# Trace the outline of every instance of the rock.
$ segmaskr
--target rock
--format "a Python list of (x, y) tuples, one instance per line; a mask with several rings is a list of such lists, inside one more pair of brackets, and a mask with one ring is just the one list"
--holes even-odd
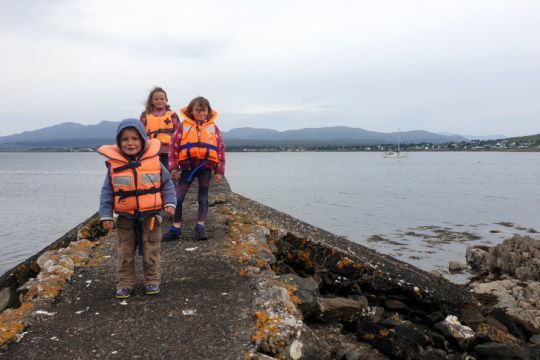
[(485, 269), (489, 272), (507, 274), (523, 281), (530, 280), (540, 280), (540, 240), (524, 236), (515, 235), (512, 238), (504, 240), (503, 243), (489, 249), (489, 253), (483, 262), (485, 256), (478, 251), (471, 249), (468, 253), (467, 261), (473, 266)]
[(365, 319), (358, 323), (356, 334), (357, 338), (361, 341), (368, 343), (372, 345), (391, 358), (401, 358), (420, 359), (421, 346), (410, 338), (397, 334), (392, 330), (390, 330), (385, 327)]
[(336, 321), (353, 321), (366, 314), (368, 311), (367, 299), (364, 298), (357, 300), (346, 298), (341, 298), (338, 297), (334, 298), (318, 298), (319, 310), (320, 314), (318, 316), (321, 320), (329, 322)]
[(303, 346), (302, 342), (298, 340), (294, 340), (288, 350), (289, 356), (290, 354), (291, 359), (295, 360), (300, 359), (303, 355), (302, 350)]
[(359, 352), (353, 351), (349, 351), (351, 352), (347, 352), (343, 358), (343, 360), (359, 360), (363, 357), (362, 356)]
[(450, 261), (448, 266), (450, 273), (458, 273), (462, 272), (467, 269), (467, 265), (461, 262), (457, 261)]
[(530, 355), (528, 349), (517, 344), (503, 344), (492, 342), (489, 343), (481, 344), (475, 346), (475, 350), (480, 356), (480, 358), (484, 358), (492, 360), (528, 360)]
[(489, 271), (490, 267), (488, 263), (489, 251), (489, 247), (483, 246), (478, 246), (468, 246), (466, 249), (466, 262), (473, 270), (478, 271), (483, 273)]
[(430, 274), (436, 277), (441, 278), (445, 278), (444, 274), (440, 271), (436, 269), (434, 269), (430, 271)]
[(513, 318), (513, 321), (517, 321), (531, 332), (536, 333), (540, 333), (540, 282), (536, 281), (532, 281), (522, 282), (515, 279), (505, 279), (486, 283), (471, 283), (469, 286), (472, 292), (478, 295), (488, 294), (496, 296), (497, 300), (495, 306), (499, 308), (504, 309), (507, 314)]
[(417, 343), (423, 346), (430, 345), (434, 344), (432, 342), (426, 334), (412, 327), (403, 325), (397, 325), (393, 330), (398, 337), (402, 337), (407, 339), (414, 343)]
[(529, 340), (529, 342), (533, 344), (540, 345), (540, 334), (535, 334), (537, 335), (533, 335)]
[(382, 317), (384, 314), (384, 309), (383, 307), (379, 307), (375, 306), (369, 308), (367, 313), (365, 316), (369, 318), (370, 320), (374, 322), (378, 322)]
[(279, 279), (295, 287), (292, 291), (297, 298), (295, 302), (297, 302), (305, 318), (310, 318), (319, 312), (319, 307), (317, 302), (317, 298), (319, 295), (319, 287), (317, 282), (311, 277), (304, 278), (294, 274), (286, 274), (279, 276)]
[(449, 347), (450, 346), (449, 342), (445, 339), (446, 338), (438, 333), (433, 333), (431, 336), (431, 340), (433, 341), (434, 345), (436, 348), (446, 350), (444, 351), (449, 352)]
[(461, 324), (456, 316), (452, 315), (448, 315), (444, 321), (435, 324), (435, 328), (442, 332), (445, 336), (457, 340), (461, 344), (462, 342), (467, 340), (471, 338), (475, 335), (474, 331), (469, 327), (465, 326)]
[(226, 203), (226, 198), (224, 194), (216, 194), (218, 195), (213, 195), (209, 197), (209, 205), (207, 206), (211, 207), (216, 206), (216, 205)]
[(513, 336), (505, 331), (500, 330), (493, 326), (486, 323), (482, 323), (477, 326), (476, 330), (476, 334), (477, 340), (480, 339), (484, 342), (490, 341), (500, 343), (516, 343), (519, 341)]
[(15, 288), (11, 286), (8, 286), (0, 290), (0, 312), (1, 312), (7, 308), (15, 305), (18, 301), (18, 296), (17, 292)]
[(435, 311), (427, 315), (426, 318), (429, 322), (431, 324), (441, 321), (444, 319), (444, 315), (439, 311)]
[(495, 307), (504, 308), (510, 308), (518, 306), (516, 299), (511, 295), (511, 289), (518, 284), (517, 280), (500, 280), (487, 283), (471, 283), (469, 286), (470, 290), (475, 294), (488, 294), (496, 296), (498, 301)]
[(36, 262), (43, 271), (46, 262), (50, 260), (51, 260), (52, 257), (58, 254), (58, 250), (47, 250), (37, 258)]
[(275, 360), (275, 358), (258, 352), (251, 352), (247, 354), (246, 359), (249, 360)]
[(422, 359), (425, 360), (444, 360), (448, 359), (448, 356), (446, 352), (440, 349), (435, 349), (431, 348), (424, 351)]
[(512, 318), (502, 309), (495, 309), (488, 315), (497, 321), (505, 327), (508, 331), (511, 334), (522, 341), (525, 341), (525, 337), (522, 330), (517, 326)]
[(518, 308), (513, 308), (509, 309), (506, 309), (507, 314), (516, 322), (526, 329), (530, 333), (536, 334), (540, 333), (540, 309), (530, 309), (526, 310)]
[(99, 218), (91, 219), (85, 223), (85, 225), (80, 228), (77, 234), (77, 240), (85, 239), (94, 240), (98, 238), (107, 234), (108, 232), (103, 227), (101, 222)]
[(540, 360), (540, 344), (534, 344), (536, 345), (529, 346), (530, 356), (530, 360)]
[(482, 323), (487, 321), (485, 317), (476, 309), (470, 308), (464, 308), (461, 312), (459, 317), (464, 324), (474, 329), (478, 326), (478, 324)]
[(407, 309), (407, 305), (401, 301), (394, 299), (385, 299), (384, 303), (384, 307), (387, 308), (391, 310), (403, 310)]
[(314, 336), (311, 332), (304, 332), (288, 345), (283, 353), (286, 359), (296, 360), (301, 359), (314, 359), (329, 360), (332, 358), (331, 354), (331, 350), (328, 344), (323, 340)]

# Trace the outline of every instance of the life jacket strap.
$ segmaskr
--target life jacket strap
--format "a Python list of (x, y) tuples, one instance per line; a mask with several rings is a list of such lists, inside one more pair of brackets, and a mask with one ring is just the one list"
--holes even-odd
[(193, 178), (199, 171), (199, 170), (203, 168), (206, 163), (207, 163), (208, 159), (206, 159), (202, 161), (198, 166), (191, 170), (190, 174), (188, 175), (187, 180), (189, 182), (191, 182)]
[(217, 150), (217, 146), (211, 144), (205, 143), (187, 143), (185, 144), (180, 146), (179, 150), (181, 150), (188, 149), (188, 150), (194, 147), (201, 147), (206, 148), (212, 150)]
[(139, 213), (133, 223), (134, 226), (135, 238), (137, 252), (139, 256), (143, 256), (144, 252), (143, 247), (143, 219), (142, 217)]
[(157, 138), (160, 133), (169, 134), (173, 134), (174, 130), (175, 129), (167, 128), (164, 129), (162, 128), (159, 129), (154, 131), (148, 131), (147, 134), (149, 138)]
[(141, 166), (141, 163), (138, 161), (129, 161), (129, 163), (125, 165), (118, 167), (112, 169), (113, 172), (120, 172), (129, 169), (133, 169), (137, 168)]
[(126, 191), (121, 189), (115, 192), (114, 191), (114, 196), (119, 196), (120, 200), (122, 200), (128, 197), (145, 195), (148, 194), (155, 194), (160, 192), (161, 191), (159, 187), (153, 187), (146, 189), (142, 189), (132, 190)]

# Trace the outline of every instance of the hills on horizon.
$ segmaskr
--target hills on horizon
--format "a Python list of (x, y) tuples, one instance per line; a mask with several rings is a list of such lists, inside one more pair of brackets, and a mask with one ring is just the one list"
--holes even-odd
[[(398, 132), (387, 133), (370, 131), (364, 129), (341, 126), (319, 128), (309, 128), (280, 131), (271, 129), (251, 128), (236, 128), (226, 132), (222, 132), (225, 143), (229, 146), (283, 146), (306, 145), (339, 145), (343, 146), (366, 145), (397, 144)], [(104, 144), (114, 143), (116, 128), (119, 122), (111, 121), (103, 121), (94, 125), (84, 125), (77, 123), (67, 122), (44, 128), (6, 136), (0, 137), (0, 149), (13, 149), (81, 147), (92, 147)], [(439, 134), (421, 130), (400, 132), (399, 136), (401, 144), (431, 143), (436, 144), (467, 141), (470, 140), (464, 136), (449, 134)]]

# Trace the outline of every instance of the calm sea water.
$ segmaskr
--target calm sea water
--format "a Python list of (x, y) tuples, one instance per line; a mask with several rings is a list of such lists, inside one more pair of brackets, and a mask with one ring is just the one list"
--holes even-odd
[[(540, 225), (540, 153), (426, 153), (410, 153), (407, 159), (384, 159), (381, 153), (227, 153), (227, 177), (233, 191), (285, 212), (300, 219), (428, 270), (437, 269), (445, 272), (449, 260), (464, 261), (465, 247), (470, 244), (496, 244), (516, 233), (539, 237)], [(105, 169), (102, 157), (94, 153), (0, 153), (0, 195), (2, 220), (0, 224), (0, 274), (52, 242), (96, 211)]]

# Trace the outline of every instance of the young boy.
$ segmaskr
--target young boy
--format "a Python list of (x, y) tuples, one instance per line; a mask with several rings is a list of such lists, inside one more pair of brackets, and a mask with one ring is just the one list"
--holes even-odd
[(130, 296), (136, 280), (135, 269), (135, 250), (139, 248), (139, 255), (143, 254), (143, 266), (145, 293), (149, 295), (160, 294), (161, 262), (160, 253), (161, 235), (161, 218), (158, 214), (162, 208), (170, 216), (174, 215), (176, 200), (175, 188), (169, 173), (160, 162), (159, 155), (161, 144), (157, 139), (148, 140), (144, 126), (140, 121), (127, 119), (122, 121), (117, 128), (116, 145), (105, 145), (98, 148), (98, 153), (108, 158), (106, 162), (108, 170), (101, 192), (99, 214), (104, 228), (110, 231), (113, 227), (113, 210), (119, 215), (117, 221), (117, 289), (114, 297), (122, 299)]

